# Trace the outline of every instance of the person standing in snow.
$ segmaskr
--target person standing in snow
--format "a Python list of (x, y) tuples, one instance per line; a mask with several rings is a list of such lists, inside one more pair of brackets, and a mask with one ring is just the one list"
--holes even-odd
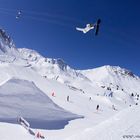
[(40, 132), (38, 131), (36, 135), (37, 138), (40, 138)]
[(98, 112), (99, 108), (99, 105), (97, 105), (96, 109)]
[(92, 100), (91, 96), (90, 98), (89, 96), (89, 101)]
[(45, 139), (45, 137), (38, 131), (36, 135), (36, 138), (40, 138)]
[(67, 96), (67, 100), (69, 103), (69, 96)]
[(110, 92), (109, 97), (113, 97), (113, 92)]
[(114, 105), (112, 105), (112, 109), (115, 110), (117, 110)]
[(52, 94), (53, 97), (55, 97), (54, 91)]

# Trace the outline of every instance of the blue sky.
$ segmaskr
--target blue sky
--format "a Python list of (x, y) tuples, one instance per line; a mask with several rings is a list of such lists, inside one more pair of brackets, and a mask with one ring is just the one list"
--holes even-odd
[[(0, 0), (0, 27), (4, 28), (12, 37), (17, 47), (20, 48), (24, 47), (29, 48), (36, 50), (44, 56), (54, 58), (61, 58), (72, 67), (76, 69), (86, 69), (93, 68), (105, 65), (115, 65), (123, 67), (128, 69), (139, 75), (140, 75), (140, 66), (139, 62), (140, 58), (140, 10), (139, 8), (140, 2), (139, 0), (99, 0), (68, 0), (70, 1), (62, 0), (11, 0)], [(102, 21), (99, 36), (94, 36), (93, 30), (86, 34), (82, 34), (82, 33), (75, 30), (75, 26), (84, 27), (88, 23), (94, 23), (100, 17)], [(22, 15), (20, 19), (16, 20), (15, 16), (18, 9), (22, 11)]]

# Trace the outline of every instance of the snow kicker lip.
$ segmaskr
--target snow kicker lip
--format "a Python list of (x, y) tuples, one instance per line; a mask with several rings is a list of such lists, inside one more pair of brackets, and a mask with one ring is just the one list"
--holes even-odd
[[(42, 120), (36, 119), (26, 118), (30, 124), (31, 128), (38, 129), (45, 129), (52, 130), (63, 129), (69, 122), (70, 121), (77, 119), (81, 119), (85, 117), (80, 116), (78, 117), (74, 117), (57, 120)], [(0, 122), (4, 122), (9, 123), (18, 124), (17, 122), (17, 118), (10, 118), (6, 119), (4, 118), (0, 118)]]

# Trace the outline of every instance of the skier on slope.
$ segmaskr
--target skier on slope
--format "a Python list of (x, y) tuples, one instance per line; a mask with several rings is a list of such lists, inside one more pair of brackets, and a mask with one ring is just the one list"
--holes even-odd
[(115, 110), (117, 110), (115, 106), (113, 105), (112, 104), (112, 109)]
[(113, 93), (112, 90), (109, 94), (109, 97), (113, 97)]
[(55, 97), (55, 93), (53, 91), (52, 96)]
[(67, 100), (69, 103), (69, 96), (67, 96)]
[(38, 131), (36, 135), (36, 139), (37, 138), (45, 139), (45, 137)]
[(90, 98), (89, 96), (89, 101), (92, 100), (91, 96)]
[(96, 109), (98, 112), (99, 108), (99, 105), (97, 105)]

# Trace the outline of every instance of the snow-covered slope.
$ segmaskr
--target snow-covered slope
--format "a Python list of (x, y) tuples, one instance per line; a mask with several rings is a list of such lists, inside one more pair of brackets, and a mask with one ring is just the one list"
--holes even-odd
[[(64, 140), (91, 139), (96, 138), (97, 140), (101, 129), (106, 138), (106, 132), (105, 128), (113, 126), (113, 121), (115, 125), (116, 130), (118, 121), (115, 121), (117, 114), (122, 122), (126, 117), (126, 116), (133, 112), (132, 119), (136, 113), (140, 108), (135, 106), (139, 104), (140, 86), (140, 78), (128, 70), (115, 66), (105, 66), (94, 69), (86, 70), (76, 70), (72, 68), (65, 62), (61, 59), (45, 58), (36, 51), (24, 48), (18, 49), (15, 46), (11, 38), (2, 30), (0, 30), (0, 111), (0, 121), (12, 122), (16, 123), (16, 117), (21, 115), (27, 119), (31, 123), (31, 127), (37, 128), (58, 129), (63, 129), (61, 130), (43, 131), (49, 140), (61, 139)], [(9, 140), (10, 137), (6, 137), (1, 134), (7, 128), (7, 133), (11, 134), (10, 131), (13, 126), (13, 132), (16, 136), (15, 132), (17, 129), (24, 130), (17, 125), (10, 125), (2, 123), (0, 125), (3, 129), (0, 127), (1, 133), (0, 131), (0, 139), (5, 140)], [(18, 132), (27, 140), (34, 138), (24, 132)], [(126, 129), (134, 125), (135, 130), (135, 122), (133, 121), (127, 126), (123, 125), (121, 130)], [(70, 121), (69, 120), (85, 116), (83, 118)], [(98, 112), (96, 109), (97, 104), (100, 106)], [(119, 138), (119, 132), (117, 132), (117, 138)], [(51, 96), (53, 92), (55, 96)], [(67, 100), (69, 96), (69, 101)]]
[[(62, 123), (67, 123), (67, 120), (73, 119), (78, 117), (78, 116), (66, 111), (55, 104), (53, 102), (48, 96), (36, 87), (34, 83), (24, 80), (15, 79), (11, 79), (8, 81), (0, 87), (0, 111), (1, 109), (0, 116), (0, 120), (3, 121), (15, 122), (15, 121), (18, 116), (22, 116), (29, 119), (32, 126), (32, 127), (47, 128), (51, 128), (50, 124), (46, 123), (49, 121), (54, 121), (62, 120), (61, 124)], [(33, 122), (32, 123), (32, 118), (35, 121)]]
[(118, 66), (111, 66), (107, 65), (107, 66), (100, 67), (95, 69), (87, 70), (85, 70), (79, 71), (86, 76), (93, 82), (97, 82), (100, 86), (104, 86), (109, 87), (113, 89), (114, 88), (119, 90), (123, 90), (129, 93), (130, 95), (133, 91), (135, 93), (139, 93), (140, 89), (140, 85), (139, 87), (140, 82), (140, 78), (132, 73), (132, 72), (123, 68), (121, 68)]
[(132, 73), (131, 71), (121, 68), (117, 66), (109, 66), (109, 65), (89, 70), (75, 70), (73, 69), (69, 66), (61, 59), (57, 59), (45, 58), (35, 51), (27, 49), (23, 48), (25, 49), (19, 49), (19, 51), (23, 57), (24, 59), (28, 61), (28, 66), (45, 78), (55, 80), (68, 86), (71, 90), (75, 91), (79, 91), (84, 94), (87, 94), (87, 96), (95, 97), (93, 96), (98, 95), (104, 96), (107, 93), (109, 95), (111, 91), (112, 91), (117, 100), (124, 102), (129, 101), (132, 103), (131, 98), (131, 94), (139, 94), (140, 89), (139, 84), (140, 86), (140, 78)]
[(14, 55), (14, 56), (18, 54), (18, 51), (15, 46), (12, 39), (9, 37), (3, 29), (0, 29), (0, 55), (6, 54), (10, 55)]
[(10, 35), (9, 37), (3, 29), (0, 29), (0, 58), (1, 62), (13, 62), (16, 58), (17, 56), (18, 58), (19, 54), (18, 49), (16, 49), (15, 44), (14, 45), (12, 38), (11, 40)]
[[(25, 49), (19, 49), (23, 56), (28, 62), (29, 66), (37, 72), (42, 76), (46, 78), (53, 79), (58, 81), (78, 90), (84, 91), (89, 93), (89, 89), (103, 86), (110, 87), (117, 89), (124, 90), (130, 94), (133, 92), (137, 93), (140, 89), (140, 87), (138, 86), (140, 82), (140, 78), (132, 73), (131, 71), (121, 68), (118, 66), (109, 66), (109, 65), (89, 70), (75, 70), (73, 69), (69, 66), (61, 59), (44, 58), (44, 57), (39, 54), (35, 51), (27, 49), (23, 48)], [(87, 91), (86, 87), (88, 87)]]
[(36, 51), (24, 48), (20, 49), (17, 49), (20, 51), (21, 55), (24, 59), (28, 61), (28, 65), (29, 63), (31, 68), (32, 67), (35, 70), (42, 76), (46, 77), (50, 79), (54, 79), (62, 83), (64, 83), (68, 84), (68, 83), (73, 81), (74, 80), (80, 79), (81, 80), (85, 80), (89, 81), (89, 79), (82, 74), (71, 68), (61, 59), (60, 58), (58, 59), (46, 58), (42, 56), (38, 53)]
[(34, 140), (34, 137), (28, 133), (27, 134), (27, 130), (22, 127), (23, 126), (13, 124), (5, 123), (0, 123), (0, 139), (3, 140)]
[(84, 140), (86, 139), (91, 140), (95, 139), (96, 140), (116, 140), (133, 139), (139, 139), (140, 137), (140, 131), (139, 127), (140, 123), (140, 107), (138, 106), (133, 106), (132, 108), (128, 108), (120, 112), (112, 117), (111, 117), (105, 121), (96, 126), (90, 127), (79, 133), (76, 133), (68, 138), (65, 139), (68, 140)]
[[(98, 124), (93, 123), (95, 119), (95, 118), (100, 117), (103, 115), (101, 114), (94, 115), (94, 120), (91, 120), (91, 122), (87, 122), (86, 120), (77, 120), (70, 122), (70, 123), (65, 129), (59, 130), (50, 130), (52, 131), (46, 130), (40, 130), (45, 137), (49, 140), (59, 140), (57, 139), (66, 140), (86, 140), (84, 139), (93, 140), (93, 139), (100, 140), (115, 140), (134, 139), (139, 139), (139, 135), (140, 131), (139, 127), (140, 125), (140, 107), (138, 106), (135, 106), (128, 108), (119, 112), (115, 115), (114, 115), (103, 121)], [(0, 123), (0, 139), (5, 140), (12, 140), (10, 139), (16, 140), (21, 139), (26, 140), (30, 140), (35, 139), (34, 136), (30, 135), (23, 127), (14, 124)], [(84, 129), (84, 124), (88, 125)]]

